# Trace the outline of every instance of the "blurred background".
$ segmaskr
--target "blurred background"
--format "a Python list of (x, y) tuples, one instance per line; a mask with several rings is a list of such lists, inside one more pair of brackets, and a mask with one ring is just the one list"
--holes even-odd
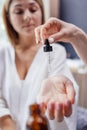
[[(54, 17), (59, 18), (63, 20), (74, 24), (78, 26), (84, 30), (86, 33), (87, 31), (87, 0), (43, 0), (45, 7), (46, 20), (50, 17)], [(65, 47), (67, 54), (67, 63), (71, 70), (71, 71), (75, 78), (80, 88), (79, 101), (79, 106), (81, 106), (85, 108), (87, 108), (87, 100), (86, 102), (87, 95), (86, 97), (87, 89), (87, 67), (81, 60), (75, 52), (73, 48), (70, 44), (63, 43), (59, 43)], [(6, 36), (2, 19), (2, 7), (4, 0), (1, 0), (0, 3), (0, 46), (5, 45), (6, 45), (8, 40)]]

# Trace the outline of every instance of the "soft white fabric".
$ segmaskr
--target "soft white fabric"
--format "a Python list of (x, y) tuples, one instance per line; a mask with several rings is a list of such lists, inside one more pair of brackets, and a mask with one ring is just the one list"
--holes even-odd
[(28, 108), (30, 104), (35, 103), (37, 100), (38, 94), (41, 86), (40, 86), (43, 79), (47, 78), (49, 74), (49, 76), (54, 76), (62, 74), (67, 76), (68, 77), (73, 81), (76, 92), (76, 102), (73, 106), (73, 113), (71, 117), (67, 118), (65, 118), (63, 122), (59, 123), (54, 120), (51, 120), (50, 123), (51, 130), (76, 130), (76, 116), (77, 118), (76, 112), (77, 108), (76, 108), (78, 96), (78, 87), (71, 74), (66, 64), (66, 53), (64, 49), (64, 48), (59, 45), (55, 44), (53, 44), (53, 52), (50, 52), (51, 63), (49, 64), (51, 65), (50, 70), (50, 74), (49, 72), (48, 74), (49, 65), (48, 61), (49, 57), (48, 53), (43, 52), (43, 47), (40, 48), (33, 61), (30, 68), (29, 69), (26, 77), (25, 80), (20, 80), (19, 76), (16, 69), (15, 60), (15, 52), (12, 46), (8, 46), (0, 49), (0, 117), (10, 114), (13, 119), (16, 123), (17, 126), (17, 130), (26, 130), (26, 124), (27, 120), (29, 117), (29, 112)]

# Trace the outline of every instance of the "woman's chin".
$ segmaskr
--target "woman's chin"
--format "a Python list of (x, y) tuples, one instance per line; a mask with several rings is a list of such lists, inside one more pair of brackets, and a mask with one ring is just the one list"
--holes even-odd
[(27, 36), (31, 36), (31, 38), (34, 34), (34, 30), (32, 31), (28, 31), (24, 32), (24, 35)]

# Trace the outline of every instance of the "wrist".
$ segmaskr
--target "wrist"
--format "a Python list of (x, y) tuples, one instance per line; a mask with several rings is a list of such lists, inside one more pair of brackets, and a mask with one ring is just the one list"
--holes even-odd
[(76, 28), (73, 33), (73, 36), (70, 42), (71, 42), (71, 44), (75, 47), (79, 45), (81, 43), (87, 43), (87, 36), (85, 32), (81, 29), (80, 28)]

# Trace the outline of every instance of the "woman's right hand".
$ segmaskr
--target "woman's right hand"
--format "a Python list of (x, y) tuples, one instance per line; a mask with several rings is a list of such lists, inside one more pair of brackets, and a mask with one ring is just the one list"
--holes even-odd
[(0, 119), (0, 126), (1, 130), (16, 130), (14, 121), (13, 121), (9, 115), (5, 116), (1, 118)]

